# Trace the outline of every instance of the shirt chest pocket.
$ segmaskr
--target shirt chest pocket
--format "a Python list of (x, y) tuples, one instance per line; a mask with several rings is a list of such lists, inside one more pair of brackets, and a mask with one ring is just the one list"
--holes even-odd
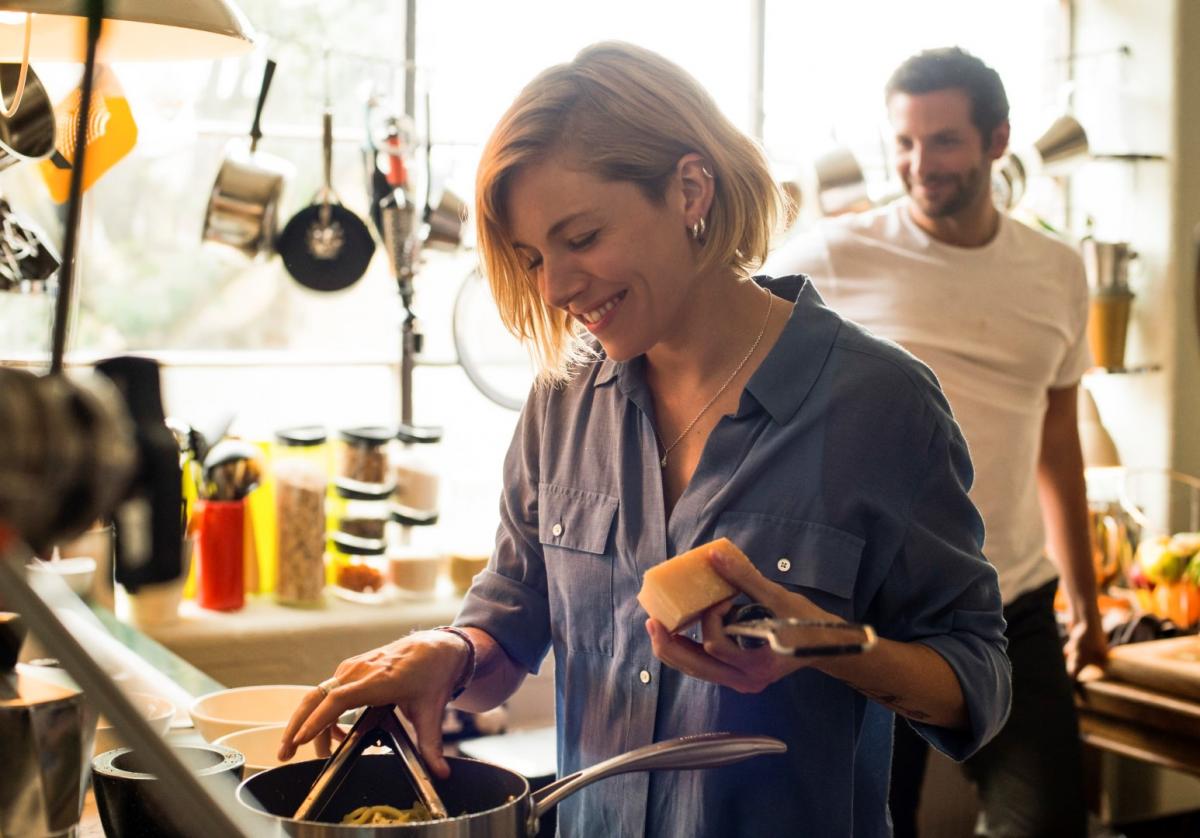
[(617, 498), (609, 495), (542, 482), (538, 490), (538, 529), (545, 562), (553, 637), (571, 651), (612, 656), (614, 635), (613, 579), (615, 554), (614, 535), (618, 506)]
[(716, 535), (727, 537), (745, 553), (765, 577), (807, 597), (818, 606), (847, 620), (855, 620), (853, 599), (865, 540), (845, 531), (817, 523), (752, 512), (728, 511), (719, 516)]

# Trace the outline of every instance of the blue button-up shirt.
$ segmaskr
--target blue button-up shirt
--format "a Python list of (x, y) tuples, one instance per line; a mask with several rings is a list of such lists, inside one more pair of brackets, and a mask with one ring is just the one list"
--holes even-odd
[(956, 759), (967, 757), (998, 730), (1007, 712), (1010, 684), (996, 574), (981, 554), (983, 523), (966, 495), (973, 475), (965, 442), (931, 371), (898, 346), (875, 338), (827, 308), (806, 278), (757, 280), (795, 305), (785, 330), (748, 382), (735, 415), (722, 417), (712, 432), (693, 476), (668, 518), (665, 507), (652, 404), (642, 357), (621, 364), (602, 358), (584, 368), (564, 387), (536, 391), (529, 397), (507, 456), (496, 549), (486, 571), (476, 578), (456, 623), (487, 630), (516, 662), (534, 673), (552, 644), (556, 660), (559, 776), (651, 742), (714, 730), (770, 735), (785, 740), (789, 751), (721, 768), (630, 774), (604, 779), (558, 805), (561, 834), (572, 836), (887, 836), (891, 830), (886, 808), (893, 714), (832, 677), (806, 668), (751, 696), (689, 677), (661, 664), (654, 656), (636, 596), (646, 570), (685, 550), (726, 535), (768, 576), (847, 620), (871, 623), (882, 637), (926, 643), (945, 658), (962, 684), (971, 726), (961, 731), (914, 725), (933, 745)]

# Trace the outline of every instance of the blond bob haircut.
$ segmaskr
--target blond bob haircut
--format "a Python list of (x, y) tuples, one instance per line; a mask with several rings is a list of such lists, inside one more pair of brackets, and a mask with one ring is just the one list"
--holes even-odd
[(715, 195), (707, 217), (699, 270), (723, 266), (742, 276), (761, 265), (786, 201), (773, 181), (760, 147), (725, 118), (703, 88), (680, 67), (649, 50), (625, 43), (605, 42), (586, 47), (571, 62), (547, 68), (525, 87), (501, 119), (484, 148), (476, 179), (476, 221), (481, 262), (506, 327), (531, 348), (540, 368), (539, 383), (557, 384), (569, 379), (573, 366), (595, 357), (566, 313), (543, 303), (534, 274), (526, 269), (512, 245), (507, 216), (507, 193), (515, 174), (526, 164), (562, 154), (582, 170), (605, 180), (634, 182), (653, 203), (661, 203), (680, 158), (689, 153), (700, 153), (715, 179)]

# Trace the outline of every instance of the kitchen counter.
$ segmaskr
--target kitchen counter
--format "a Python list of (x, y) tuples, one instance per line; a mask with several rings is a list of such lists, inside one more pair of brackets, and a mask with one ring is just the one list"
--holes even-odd
[(389, 642), (415, 630), (426, 629), (451, 622), (459, 609), (461, 598), (447, 591), (431, 599), (395, 601), (369, 605), (345, 601), (326, 593), (324, 607), (304, 609), (278, 605), (268, 596), (248, 598), (243, 610), (232, 612), (206, 611), (189, 600), (182, 605), (178, 622), (143, 629), (146, 634), (214, 679), (230, 687), (260, 684), (315, 684), (328, 677), (343, 659)]
[(1160, 766), (1200, 776), (1200, 702), (1146, 687), (1102, 677), (1083, 682), (1076, 699), (1083, 742), (1093, 747)]

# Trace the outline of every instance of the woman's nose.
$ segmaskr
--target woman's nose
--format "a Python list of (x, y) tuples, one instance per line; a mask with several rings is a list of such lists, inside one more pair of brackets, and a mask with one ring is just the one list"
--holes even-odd
[(569, 260), (558, 257), (543, 256), (540, 280), (542, 295), (547, 304), (555, 308), (566, 309), (582, 288), (582, 284), (577, 273), (571, 269)]

